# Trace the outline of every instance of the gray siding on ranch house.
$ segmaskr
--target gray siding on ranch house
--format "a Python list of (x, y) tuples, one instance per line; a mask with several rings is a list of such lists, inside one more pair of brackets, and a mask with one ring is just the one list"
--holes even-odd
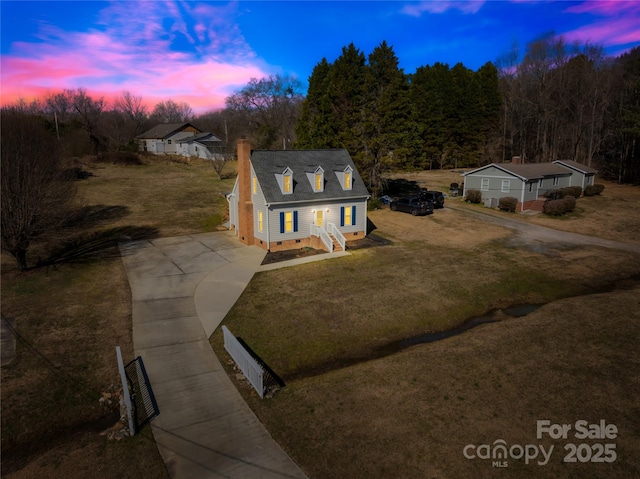
[(571, 185), (571, 172), (566, 166), (547, 163), (541, 164), (493, 164), (473, 170), (463, 175), (465, 178), (464, 195), (471, 189), (476, 189), (480, 191), (483, 199), (493, 198), (514, 197), (521, 203), (535, 200), (553, 190), (557, 190)]

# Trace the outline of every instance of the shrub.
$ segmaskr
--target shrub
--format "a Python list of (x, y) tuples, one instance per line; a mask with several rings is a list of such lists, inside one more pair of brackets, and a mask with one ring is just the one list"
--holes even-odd
[(573, 196), (574, 198), (578, 198), (581, 196), (582, 192), (582, 188), (579, 186), (567, 186), (569, 187), (565, 187), (561, 188), (560, 193), (560, 198), (564, 198), (566, 196)]
[(499, 199), (499, 209), (503, 211), (511, 212), (515, 212), (517, 207), (518, 200), (514, 197), (504, 197)]
[(604, 189), (604, 185), (600, 184), (596, 184), (592, 185), (588, 185), (585, 187), (584, 194), (586, 196), (590, 196), (599, 195)]
[(466, 200), (471, 203), (477, 204), (481, 203), (482, 199), (482, 195), (480, 190), (472, 189), (468, 190), (466, 196)]
[(378, 198), (371, 198), (367, 204), (367, 209), (370, 210), (375, 210), (380, 209), (384, 206), (383, 205), (382, 201)]
[(561, 194), (560, 190), (551, 190), (544, 194), (544, 196), (549, 200), (556, 200), (561, 198)]
[(567, 212), (571, 212), (575, 209), (576, 203), (576, 199), (574, 196), (568, 195), (562, 198), (563, 203), (564, 201), (565, 207), (565, 211)]
[(558, 200), (549, 200), (544, 203), (543, 211), (545, 215), (558, 216), (564, 214), (566, 210), (566, 208), (564, 200)]

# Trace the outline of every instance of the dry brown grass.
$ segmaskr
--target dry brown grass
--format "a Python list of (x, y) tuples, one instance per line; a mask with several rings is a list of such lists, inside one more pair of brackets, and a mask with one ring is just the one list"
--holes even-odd
[[(134, 358), (131, 336), (131, 294), (123, 266), (116, 249), (110, 246), (103, 251), (96, 250), (72, 263), (61, 262), (54, 267), (34, 269), (25, 273), (18, 273), (11, 258), (2, 255), (2, 315), (16, 318), (18, 332), (29, 344), (18, 343), (17, 355), (12, 364), (2, 368), (2, 476), (17, 478), (44, 477), (84, 478), (141, 477), (167, 477), (166, 469), (149, 431), (121, 443), (109, 442), (98, 434), (116, 421), (111, 417), (105, 420), (98, 401), (103, 390), (120, 382), (116, 361), (115, 346), (120, 345), (126, 362)], [(123, 166), (101, 163), (88, 163), (84, 169), (93, 175), (78, 183), (80, 194), (79, 203), (88, 214), (82, 222), (47, 243), (42, 242), (34, 246), (31, 264), (36, 254), (46, 258), (47, 252), (60, 242), (94, 233), (148, 228), (161, 235), (175, 235), (214, 230), (222, 221), (225, 200), (219, 194), (232, 188), (234, 178), (218, 181), (210, 165), (203, 161), (177, 162), (148, 158), (145, 165)]]
[[(510, 477), (635, 477), (640, 475), (639, 423), (635, 398), (640, 391), (638, 341), (640, 256), (629, 253), (592, 247), (562, 248), (551, 246), (542, 252), (506, 246), (512, 232), (461, 211), (444, 209), (422, 219), (384, 209), (369, 213), (378, 234), (391, 239), (394, 244), (355, 252), (350, 257), (258, 274), (224, 321), (234, 334), (242, 336), (288, 384), (271, 399), (263, 401), (243, 385), (238, 386), (271, 433), (312, 478), (461, 477), (493, 477), (497, 474)], [(563, 441), (536, 441), (536, 419), (568, 424), (583, 419), (593, 422), (603, 419), (618, 426), (621, 434), (615, 442), (620, 459), (613, 464), (563, 464)], [(389, 343), (421, 333), (448, 328), (489, 309), (515, 303), (554, 301), (527, 317), (482, 326), (456, 337), (375, 359)], [(508, 468), (499, 472), (486, 461), (465, 459), (461, 451), (466, 444), (492, 443), (499, 438), (510, 444), (555, 444), (552, 463), (542, 467), (510, 459)], [(558, 299), (591, 291), (602, 291), (627, 277), (634, 290)], [(446, 172), (424, 177), (430, 189), (455, 181)], [(220, 357), (226, 357), (217, 332), (211, 340)], [(602, 223), (592, 222), (601, 228), (593, 233), (607, 237)], [(576, 220), (591, 221), (588, 212)], [(620, 221), (612, 217), (607, 227)]]
[[(613, 240), (629, 242), (640, 242), (640, 187), (620, 184), (596, 178), (595, 182), (605, 185), (604, 191), (598, 196), (578, 198), (575, 212), (561, 217), (552, 217), (541, 214), (532, 216), (519, 214), (515, 215), (496, 211), (497, 214), (515, 217), (521, 220), (565, 231), (594, 236)], [(410, 173), (396, 173), (389, 178), (402, 178), (414, 182), (423, 187), (448, 193), (449, 185), (453, 182), (461, 183), (465, 180), (459, 173), (448, 170), (435, 170)], [(451, 198), (446, 201), (452, 201), (464, 205), (460, 199)]]
[[(639, 289), (564, 300), (546, 306), (523, 319), (485, 325), (465, 334), (437, 343), (414, 347), (393, 356), (291, 383), (272, 400), (261, 403), (254, 399), (253, 404), (270, 431), (312, 478), (376, 478), (397, 477), (410, 478), (493, 477), (498, 473), (503, 477), (577, 478), (598, 477), (637, 477), (640, 467), (640, 440), (636, 398), (640, 388), (637, 372), (640, 366), (637, 344), (640, 338)], [(508, 468), (500, 471), (491, 467), (491, 461), (464, 459), (463, 449), (466, 444), (492, 444), (502, 438), (509, 445), (542, 444), (555, 449), (549, 464), (543, 466), (510, 459)], [(571, 434), (567, 440), (536, 440), (537, 419), (548, 419), (555, 423), (574, 423), (581, 418), (595, 424), (602, 419), (619, 427), (619, 437), (613, 441), (577, 440)], [(567, 464), (562, 462), (565, 444), (607, 442), (616, 444), (618, 459), (614, 464)]]

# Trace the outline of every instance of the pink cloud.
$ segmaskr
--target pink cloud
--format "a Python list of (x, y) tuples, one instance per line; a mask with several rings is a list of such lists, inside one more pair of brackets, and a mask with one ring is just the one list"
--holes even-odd
[[(174, 2), (115, 2), (102, 12), (101, 29), (96, 28), (85, 32), (65, 32), (46, 26), (40, 32), (40, 43), (17, 43), (12, 45), (11, 53), (1, 57), (2, 104), (9, 104), (21, 98), (32, 99), (66, 88), (85, 88), (90, 94), (110, 100), (126, 90), (142, 98), (150, 106), (164, 100), (187, 101), (196, 113), (224, 107), (224, 98), (253, 78), (260, 78), (270, 74), (233, 24), (233, 10), (230, 6), (201, 5), (194, 8), (187, 1), (178, 5)], [(172, 42), (180, 40), (180, 51), (172, 49)]]
[(425, 0), (417, 3), (413, 3), (406, 5), (402, 8), (401, 12), (408, 15), (418, 17), (425, 13), (439, 14), (455, 8), (465, 14), (472, 14), (478, 12), (485, 2), (485, 0), (447, 1), (449, 0)]
[(624, 12), (640, 12), (640, 4), (635, 0), (610, 0), (608, 1), (588, 1), (568, 7), (565, 11), (571, 13), (589, 13), (599, 15), (604, 15), (609, 16), (614, 15), (618, 15)]
[(592, 23), (563, 34), (568, 41), (577, 41), (601, 44), (608, 47), (623, 45), (640, 41), (640, 3), (633, 1), (592, 1), (569, 7), (565, 11), (569, 13), (584, 14), (589, 14), (595, 17)]

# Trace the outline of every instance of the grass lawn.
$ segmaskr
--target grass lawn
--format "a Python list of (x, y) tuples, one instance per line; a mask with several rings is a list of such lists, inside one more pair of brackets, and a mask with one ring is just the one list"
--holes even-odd
[[(234, 179), (218, 180), (211, 166), (202, 161), (183, 162), (159, 161), (148, 157), (142, 166), (123, 166), (101, 163), (87, 163), (83, 169), (91, 176), (77, 183), (83, 221), (48, 242), (34, 245), (31, 265), (39, 257), (46, 258), (51, 250), (65, 251), (58, 264), (19, 273), (8, 255), (2, 255), (2, 315), (16, 319), (17, 331), (24, 340), (17, 343), (16, 356), (12, 363), (2, 368), (2, 476), (15, 478), (30, 477), (101, 478), (124, 477), (168, 477), (149, 429), (138, 436), (119, 442), (109, 441), (98, 433), (113, 425), (118, 418), (102, 410), (99, 403), (102, 391), (120, 383), (114, 346), (121, 346), (125, 362), (134, 358), (131, 337), (131, 293), (115, 241), (131, 232), (156, 236), (169, 236), (214, 230), (222, 221), (225, 210), (223, 193), (232, 189)], [(228, 172), (233, 173), (235, 166), (230, 163)]]
[[(638, 290), (626, 290), (568, 298), (604, 288), (640, 273), (640, 258), (628, 253), (593, 248), (551, 249), (544, 252), (506, 246), (510, 231), (449, 208), (422, 219), (383, 209), (369, 214), (379, 233), (393, 244), (353, 252), (346, 258), (257, 274), (225, 321), (233, 333), (242, 336), (288, 384), (273, 399), (262, 401), (241, 383), (239, 388), (271, 433), (311, 477), (492, 477), (499, 472), (486, 461), (463, 459), (462, 447), (504, 439), (509, 444), (537, 444), (534, 421), (547, 418), (559, 423), (606, 420), (617, 425), (621, 433), (615, 441), (619, 458), (614, 464), (561, 464), (563, 441), (539, 441), (557, 447), (549, 466), (526, 465), (514, 460), (500, 473), (518, 477), (632, 477), (640, 475), (638, 405)], [(20, 273), (9, 256), (2, 255), (2, 315), (15, 318), (20, 338), (13, 363), (2, 367), (2, 476), (14, 478), (49, 477), (168, 477), (149, 430), (134, 438), (115, 443), (98, 434), (117, 419), (99, 407), (101, 392), (119, 383), (114, 348), (120, 344), (126, 361), (132, 359), (130, 290), (114, 241), (131, 236), (170, 236), (215, 230), (225, 217), (224, 193), (232, 189), (234, 177), (220, 181), (205, 161), (176, 162), (148, 158), (139, 166), (86, 163), (87, 179), (78, 181), (81, 224), (34, 246), (30, 259), (54, 257), (55, 264)], [(577, 213), (565, 219), (528, 218), (524, 221), (550, 222), (555, 227), (607, 237), (637, 242), (632, 233), (640, 222), (635, 189), (608, 184), (601, 198), (579, 199)], [(421, 333), (449, 328), (469, 317), (511, 304), (554, 301), (526, 317), (481, 326), (459, 336), (385, 356), (389, 343)], [(431, 188), (443, 190), (460, 176), (450, 172), (428, 172), (413, 176)], [(226, 357), (217, 332), (211, 340), (223, 363)], [(229, 163), (227, 174), (232, 175), (236, 165)]]
[[(640, 392), (639, 255), (597, 248), (532, 248), (507, 246), (510, 231), (457, 210), (445, 209), (422, 219), (384, 209), (369, 213), (378, 234), (392, 241), (391, 245), (356, 251), (348, 257), (257, 274), (223, 323), (250, 345), (288, 384), (271, 399), (261, 400), (242, 382), (237, 386), (273, 436), (312, 478), (373, 477), (494, 477), (497, 473), (511, 477), (636, 477), (640, 475), (640, 423), (636, 398)], [(603, 419), (620, 429), (615, 442), (618, 459), (613, 463), (584, 464), (562, 463), (567, 442), (594, 444), (598, 441), (536, 439), (536, 422), (539, 418), (565, 424), (584, 419), (593, 424)], [(470, 317), (515, 303), (550, 303), (530, 315), (480, 326), (456, 337), (387, 355), (389, 344), (427, 332), (452, 328)], [(555, 446), (548, 465), (524, 464), (524, 460), (508, 459), (508, 468), (494, 469), (490, 461), (465, 459), (462, 449), (468, 444), (491, 444), (500, 438), (510, 444)], [(612, 200), (605, 229), (637, 220), (638, 211)], [(585, 208), (572, 227), (579, 230), (580, 221), (590, 222), (592, 234), (600, 233), (591, 217), (599, 212), (587, 208), (593, 198), (583, 198)], [(419, 177), (431, 188), (453, 182), (440, 173)], [(221, 359), (227, 357), (219, 330), (212, 337), (212, 345)], [(624, 289), (610, 291), (613, 284)]]

